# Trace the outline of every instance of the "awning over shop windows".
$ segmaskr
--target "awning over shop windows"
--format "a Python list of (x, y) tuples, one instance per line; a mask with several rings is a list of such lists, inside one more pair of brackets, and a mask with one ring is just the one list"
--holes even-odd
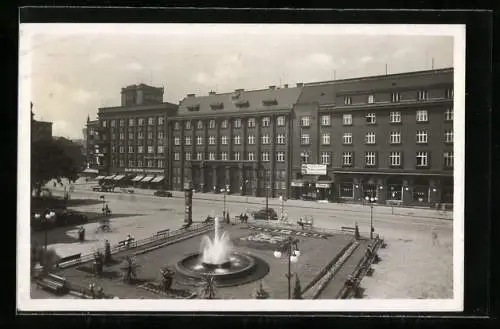
[(335, 182), (331, 181), (318, 181), (318, 183), (317, 181), (315, 185), (316, 187), (317, 188), (331, 188), (333, 183)]
[(115, 181), (118, 181), (124, 178), (126, 176), (124, 175), (118, 175), (113, 178)]
[(112, 175), (104, 177), (105, 180), (111, 180), (117, 175)]
[(164, 176), (159, 176), (155, 177), (152, 181), (152, 183), (158, 183), (163, 181), (164, 180)]
[(105, 176), (104, 176), (100, 175), (102, 176), (98, 176), (97, 175), (96, 180), (101, 180), (105, 178)]
[(98, 170), (97, 169), (87, 168), (83, 171), (83, 173), (98, 174)]
[(302, 180), (294, 180), (291, 182), (291, 186), (294, 187), (303, 187), (304, 185), (304, 181)]
[(154, 176), (146, 176), (145, 178), (141, 180), (141, 183), (150, 182), (152, 179), (153, 181)]
[(133, 182), (137, 182), (141, 180), (146, 176), (144, 175), (138, 175), (132, 179)]

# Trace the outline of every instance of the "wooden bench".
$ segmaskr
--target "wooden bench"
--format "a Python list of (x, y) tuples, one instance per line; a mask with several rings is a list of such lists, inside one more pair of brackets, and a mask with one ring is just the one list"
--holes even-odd
[(354, 234), (356, 232), (356, 228), (354, 227), (350, 227), (343, 226), (341, 227), (341, 231), (342, 231)]
[(156, 232), (156, 236), (161, 236), (168, 235), (170, 230), (171, 229), (164, 229), (166, 230), (161, 230)]
[(132, 238), (130, 239), (126, 239), (118, 242), (118, 247), (130, 247), (131, 245), (135, 240), (136, 239)]
[(76, 254), (61, 258), (58, 262), (57, 265), (58, 266), (63, 263), (70, 262), (70, 261), (79, 260), (81, 257), (81, 253), (77, 253), (79, 254)]
[(51, 273), (50, 273), (45, 277), (38, 280), (37, 281), (37, 286), (47, 290), (49, 290), (57, 294), (59, 294), (63, 293), (67, 291), (67, 283), (65, 278), (56, 275)]

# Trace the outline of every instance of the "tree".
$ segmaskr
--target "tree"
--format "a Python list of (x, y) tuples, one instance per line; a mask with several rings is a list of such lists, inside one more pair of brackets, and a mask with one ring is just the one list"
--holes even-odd
[(302, 292), (299, 276), (298, 278), (298, 274), (294, 275), (296, 276), (295, 285), (293, 293), (293, 299), (302, 299), (302, 297), (301, 290)]
[(64, 144), (53, 140), (40, 140), (32, 143), (31, 156), (31, 184), (32, 190), (35, 190), (37, 196), (39, 196), (41, 192), (41, 188), (51, 179), (55, 179), (60, 183), (62, 178), (66, 178), (73, 182), (77, 179), (79, 170), (78, 165), (75, 160), (68, 155), (66, 150)]
[(201, 284), (202, 288), (201, 289), (201, 297), (205, 299), (215, 299), (215, 281), (214, 276), (207, 275), (203, 277)]
[(160, 269), (161, 273), (161, 287), (163, 290), (164, 291), (168, 291), (171, 287), (173, 283), (174, 271), (167, 267)]
[(140, 266), (136, 263), (135, 258), (134, 258), (130, 256), (126, 256), (126, 257), (122, 266), (121, 267), (122, 272), (123, 270), (123, 274), (122, 278), (124, 282), (131, 284), (133, 280), (137, 278), (137, 268)]
[(72, 159), (75, 167), (80, 171), (85, 169), (85, 162), (86, 160), (82, 150), (83, 149), (83, 145), (77, 143), (71, 140), (67, 139), (63, 137), (59, 137), (54, 140), (56, 144), (60, 146), (64, 151), (66, 155)]

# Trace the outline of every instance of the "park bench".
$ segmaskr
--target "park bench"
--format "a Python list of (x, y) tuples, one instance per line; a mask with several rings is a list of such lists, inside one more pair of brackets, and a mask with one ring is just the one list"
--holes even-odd
[(66, 257), (62, 257), (58, 262), (57, 265), (59, 266), (60, 264), (76, 260), (79, 260), (81, 257), (81, 253), (77, 253), (79, 254), (74, 254)]
[(157, 231), (156, 236), (164, 236), (169, 234), (170, 229), (167, 229), (163, 230)]
[(131, 245), (135, 240), (136, 239), (132, 238), (130, 239), (126, 239), (118, 242), (118, 247), (130, 247)]
[(297, 221), (297, 224), (303, 229), (305, 228), (312, 229), (313, 225), (313, 221), (308, 219), (309, 220), (301, 221)]
[(354, 234), (356, 230), (356, 228), (354, 227), (350, 227), (342, 226), (341, 229), (341, 231), (350, 233)]
[(67, 283), (65, 278), (56, 275), (51, 273), (50, 272), (47, 276), (37, 280), (37, 286), (47, 290), (49, 290), (57, 294), (63, 293), (68, 290), (67, 289)]

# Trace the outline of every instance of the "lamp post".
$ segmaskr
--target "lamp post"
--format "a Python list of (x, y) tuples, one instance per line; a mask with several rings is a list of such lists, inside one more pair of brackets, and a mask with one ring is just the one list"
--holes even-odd
[(373, 239), (373, 234), (374, 230), (373, 223), (373, 209), (374, 205), (373, 204), (379, 199), (376, 197), (371, 196), (373, 197), (366, 196), (365, 199), (368, 203), (369, 201), (370, 209), (370, 239)]
[(283, 220), (284, 208), (284, 199), (283, 195), (280, 195), (279, 199), (281, 203), (280, 215), (280, 219)]
[(299, 255), (300, 257), (300, 252), (298, 248), (298, 244), (299, 240), (290, 236), (279, 246), (279, 247), (274, 253), (275, 258), (281, 258), (285, 253), (288, 258), (288, 271), (286, 275), (288, 282), (288, 299), (291, 299), (291, 263), (296, 263), (298, 260)]
[(46, 215), (42, 217), (39, 213), (35, 213), (34, 217), (37, 219), (41, 220), (43, 229), (44, 229), (44, 247), (45, 251), (47, 251), (48, 239), (48, 224), (55, 216), (55, 212), (51, 211), (44, 214)]
[(224, 193), (223, 201), (224, 203), (223, 209), (225, 215), (226, 213), (226, 196), (229, 191), (229, 186), (230, 188), (229, 184), (226, 184), (225, 189), (222, 189), (219, 191)]
[(106, 203), (105, 199), (105, 195), (101, 195), (100, 198), (100, 200), (101, 198), (103, 203), (102, 206), (102, 211), (104, 214), (105, 203)]

